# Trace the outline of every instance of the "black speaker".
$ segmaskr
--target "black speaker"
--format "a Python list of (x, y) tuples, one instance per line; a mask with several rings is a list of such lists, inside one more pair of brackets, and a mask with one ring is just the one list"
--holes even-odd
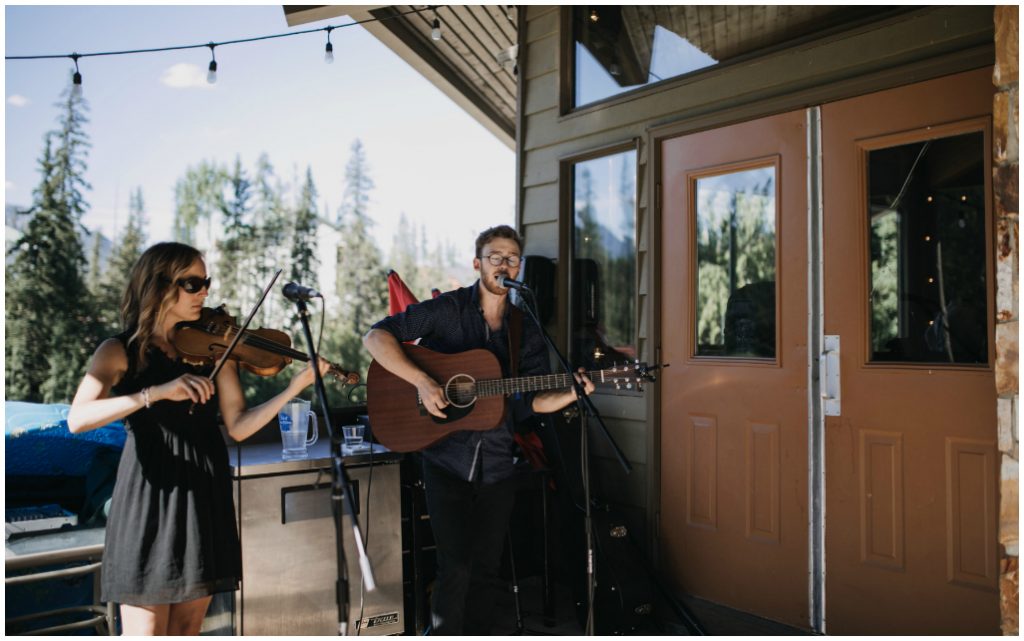
[(552, 259), (537, 255), (529, 255), (524, 257), (521, 280), (533, 291), (537, 304), (539, 318), (544, 325), (549, 324), (554, 314), (555, 291), (557, 284), (557, 272), (555, 263)]

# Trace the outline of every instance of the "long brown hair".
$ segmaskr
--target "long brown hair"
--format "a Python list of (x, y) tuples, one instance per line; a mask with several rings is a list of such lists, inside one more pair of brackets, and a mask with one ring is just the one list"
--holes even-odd
[(120, 316), (124, 330), (130, 333), (127, 349), (136, 350), (139, 371), (146, 369), (146, 354), (152, 343), (154, 334), (162, 324), (168, 311), (177, 302), (178, 290), (176, 280), (184, 275), (196, 260), (203, 258), (198, 250), (188, 245), (174, 242), (162, 242), (149, 247), (135, 263), (131, 271), (128, 285), (122, 298)]

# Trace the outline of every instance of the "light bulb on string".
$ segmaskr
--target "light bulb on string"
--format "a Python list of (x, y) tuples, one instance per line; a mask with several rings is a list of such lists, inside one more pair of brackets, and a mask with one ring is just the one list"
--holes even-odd
[(208, 84), (215, 84), (217, 80), (217, 63), (215, 59), (215, 45), (211, 43), (208, 45), (211, 52), (211, 61), (208, 67), (208, 73), (206, 79)]
[(325, 51), (324, 58), (325, 63), (330, 64), (334, 62), (333, 46), (330, 40), (331, 32), (333, 27), (329, 26), (326, 28), (327, 34), (327, 42), (325, 47)]
[(71, 94), (76, 98), (81, 98), (83, 94), (82, 80), (82, 76), (79, 70), (78, 63), (79, 54), (75, 53), (71, 57), (75, 65), (75, 71), (72, 78), (73, 84), (72, 83)]
[(440, 41), (442, 37), (441, 26), (440, 20), (439, 20), (436, 9), (434, 11), (434, 16), (432, 24), (431, 36), (432, 40), (436, 41)]

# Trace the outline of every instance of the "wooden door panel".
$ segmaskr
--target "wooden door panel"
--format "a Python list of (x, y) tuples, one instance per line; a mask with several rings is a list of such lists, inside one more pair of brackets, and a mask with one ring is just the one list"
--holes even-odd
[[(661, 376), (661, 549), (668, 571), (679, 590), (796, 626), (809, 628), (808, 609), (807, 318), (806, 115), (794, 112), (668, 140), (662, 144), (662, 358), (673, 363)], [(767, 168), (774, 181), (774, 307), (763, 305), (762, 296), (772, 287), (764, 283), (734, 288), (730, 279), (730, 307), (724, 311), (727, 338), (709, 348), (698, 335), (696, 209), (701, 182)], [(697, 355), (720, 348), (730, 350), (749, 339), (752, 351), (745, 356)], [(728, 314), (747, 308), (760, 310), (731, 325), (734, 338), (730, 344)], [(743, 207), (737, 199), (732, 206), (735, 212)]]
[[(868, 242), (867, 164), (870, 151), (973, 132), (984, 133), (985, 231), (985, 292), (971, 303), (993, 310), (989, 116), (992, 104), (991, 69), (956, 75), (822, 106), (824, 233), (824, 334), (841, 336), (842, 415), (825, 419), (825, 480), (826, 632), (836, 634), (999, 634), (999, 614), (996, 581), (997, 468), (995, 452), (996, 428), (992, 328), (989, 320), (987, 364), (888, 362), (872, 360), (871, 272)], [(910, 269), (902, 278), (919, 277)]]

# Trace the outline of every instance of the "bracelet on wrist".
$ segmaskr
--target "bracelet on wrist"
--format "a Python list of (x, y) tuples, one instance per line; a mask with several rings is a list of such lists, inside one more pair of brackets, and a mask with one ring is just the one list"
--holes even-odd
[(150, 387), (146, 387), (142, 389), (142, 396), (146, 409), (149, 409), (151, 406)]

